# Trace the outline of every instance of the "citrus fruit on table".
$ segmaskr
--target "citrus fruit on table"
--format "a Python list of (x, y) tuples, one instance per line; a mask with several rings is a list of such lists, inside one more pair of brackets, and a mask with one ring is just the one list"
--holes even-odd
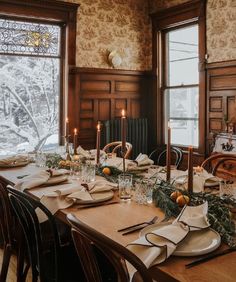
[(188, 196), (184, 195), (180, 195), (176, 200), (176, 203), (180, 206), (178, 207), (182, 207), (187, 204), (188, 204), (190, 200)]
[(170, 198), (174, 201), (176, 201), (177, 198), (183, 194), (179, 191), (175, 191), (171, 193)]
[(111, 175), (111, 169), (108, 167), (104, 167), (102, 171), (102, 173), (107, 175)]

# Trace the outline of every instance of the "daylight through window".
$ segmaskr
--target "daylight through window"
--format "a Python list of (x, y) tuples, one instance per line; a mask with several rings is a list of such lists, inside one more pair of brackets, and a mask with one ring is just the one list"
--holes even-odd
[(60, 26), (47, 24), (25, 22), (0, 19), (0, 133), (0, 155), (30, 151), (42, 149), (50, 149), (58, 145), (59, 125), (59, 104), (60, 88), (61, 30)]
[(199, 60), (198, 51), (198, 25), (194, 25), (176, 29), (166, 33), (166, 80), (164, 94), (165, 92), (165, 110), (166, 124), (169, 120), (172, 130), (172, 138), (171, 140), (172, 144), (188, 146), (188, 145), (199, 146), (199, 79), (198, 64)]

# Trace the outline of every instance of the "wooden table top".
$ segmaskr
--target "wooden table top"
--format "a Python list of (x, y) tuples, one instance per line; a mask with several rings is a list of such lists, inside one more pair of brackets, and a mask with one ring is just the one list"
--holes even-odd
[[(117, 232), (118, 229), (144, 221), (150, 220), (154, 216), (158, 216), (158, 222), (162, 220), (164, 216), (161, 210), (153, 205), (139, 205), (132, 201), (127, 202), (122, 202), (118, 204), (81, 209), (75, 207), (71, 207), (67, 209), (58, 211), (56, 216), (66, 222), (66, 214), (71, 213), (75, 214), (79, 219), (98, 231), (104, 234), (115, 241), (125, 246), (138, 238), (139, 232), (137, 232), (124, 236)], [(196, 259), (198, 257), (177, 257), (173, 256), (167, 259), (165, 262), (151, 268), (150, 270), (154, 279), (165, 282), (174, 281), (179, 280), (177, 281), (191, 282), (195, 281), (234, 282), (236, 278), (236, 252), (235, 252), (214, 259), (194, 267), (188, 269), (184, 268), (186, 264)], [(16, 182), (17, 176), (27, 174), (28, 174), (36, 169), (31, 165), (26, 167), (20, 168), (4, 169), (0, 170), (0, 179), (14, 183)], [(220, 248), (221, 249), (227, 248), (223, 244)]]

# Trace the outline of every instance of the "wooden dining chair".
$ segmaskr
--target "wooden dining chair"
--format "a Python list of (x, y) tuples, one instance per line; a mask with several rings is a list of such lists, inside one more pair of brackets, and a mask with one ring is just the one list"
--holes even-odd
[(222, 176), (220, 177), (226, 178), (234, 175), (235, 174), (236, 176), (236, 155), (234, 154), (229, 154), (215, 153), (217, 154), (213, 154), (207, 158), (202, 162), (201, 167), (205, 169), (209, 172), (215, 175)]
[[(117, 153), (117, 156), (122, 157), (121, 153), (122, 143), (121, 141), (116, 141), (114, 142), (108, 143), (108, 144), (104, 146), (103, 151), (105, 151), (107, 153)], [(124, 157), (125, 158), (127, 159), (128, 158), (131, 156), (132, 148), (132, 144), (128, 142), (126, 142), (126, 151)]]
[[(84, 275), (74, 248), (66, 249), (67, 247), (61, 247), (56, 222), (54, 217), (48, 209), (38, 201), (34, 199), (29, 195), (8, 186), (9, 198), (24, 233), (24, 238), (26, 242), (28, 258), (29, 260), (32, 273), (32, 282), (37, 282), (39, 278), (41, 282), (48, 282), (53, 281), (57, 282), (74, 281), (85, 281)], [(44, 242), (45, 238), (37, 214), (38, 212), (42, 213), (46, 216), (48, 229), (47, 230), (47, 238), (50, 231), (50, 246)]]
[(151, 282), (152, 280), (147, 268), (139, 258), (125, 247), (121, 245), (102, 234), (93, 229), (81, 221), (77, 219), (74, 215), (68, 213), (67, 218), (72, 228), (72, 235), (77, 252), (84, 270), (87, 281), (100, 282), (104, 281), (101, 274), (101, 268), (99, 268), (99, 263), (94, 252), (94, 246), (98, 248), (105, 256), (110, 262), (113, 266), (116, 271), (118, 278), (118, 282), (125, 282), (130, 280), (126, 265), (126, 260), (136, 269), (138, 273), (140, 278), (145, 282)]
[(11, 206), (6, 188), (0, 183), (0, 225), (3, 243), (3, 254), (1, 270), (0, 275), (0, 282), (6, 282), (11, 256), (16, 253), (17, 257), (16, 280), (19, 282), (25, 281), (27, 273), (29, 268), (29, 264), (27, 262), (25, 268), (24, 265), (25, 258), (24, 245), (22, 239), (22, 231), (16, 219)]
[[(159, 148), (157, 148), (150, 153), (149, 158), (153, 160), (155, 164), (159, 165), (164, 166), (166, 165), (166, 161), (167, 149), (162, 150)], [(171, 157), (172, 165), (173, 163), (176, 167), (178, 169), (183, 159), (183, 153), (181, 149), (177, 147), (173, 146), (171, 148)]]

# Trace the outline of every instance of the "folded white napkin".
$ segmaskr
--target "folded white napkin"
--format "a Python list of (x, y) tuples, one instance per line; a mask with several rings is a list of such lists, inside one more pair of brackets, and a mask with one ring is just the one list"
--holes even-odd
[[(193, 176), (193, 191), (196, 192), (200, 192), (204, 191), (204, 187), (207, 181), (215, 182), (216, 183), (220, 181), (220, 179), (207, 172), (206, 170), (201, 171), (203, 172), (198, 173)], [(181, 185), (186, 188), (187, 184), (188, 177), (187, 173), (189, 172), (185, 171), (180, 171), (176, 170), (170, 173), (173, 175), (174, 173), (175, 177), (175, 182), (180, 185)]]
[(25, 177), (23, 178), (15, 184), (15, 188), (19, 190), (23, 191), (26, 189), (28, 189), (39, 186), (46, 183), (49, 179), (51, 175), (49, 171), (42, 170), (42, 171), (36, 173)]
[(147, 155), (145, 154), (140, 153), (134, 161), (127, 164), (127, 171), (139, 171), (146, 170), (154, 163), (153, 160), (149, 159)]
[(11, 165), (19, 163), (27, 163), (28, 161), (28, 156), (20, 155), (15, 155), (17, 156), (13, 156), (5, 158), (1, 158), (0, 161), (0, 165)]
[(116, 183), (112, 183), (108, 181), (101, 178), (99, 178), (93, 182), (86, 184), (86, 189), (83, 185), (80, 190), (76, 192), (69, 195), (68, 194), (68, 198), (71, 198), (85, 201), (89, 200), (93, 200), (93, 198), (92, 194), (94, 194), (98, 193), (101, 195), (103, 191), (105, 193), (109, 191), (113, 190), (117, 188), (117, 184)]
[[(186, 206), (176, 220), (172, 224), (160, 226), (155, 230), (147, 233), (143, 236), (128, 245), (127, 248), (137, 255), (143, 262), (146, 266), (148, 268), (156, 264), (158, 264), (164, 261), (174, 252), (177, 247), (179, 243), (184, 243), (183, 239), (184, 240), (189, 232), (195, 230), (203, 229), (208, 227), (209, 223), (206, 217), (208, 204), (206, 202), (202, 205), (194, 207), (190, 207)], [(131, 280), (136, 270), (127, 262), (127, 266), (130, 276)]]
[(66, 169), (49, 169), (50, 173), (51, 171), (52, 176), (58, 176), (67, 174), (71, 173)]
[[(51, 187), (52, 191), (48, 192), (47, 193), (47, 188), (41, 190), (45, 190), (45, 193), (42, 193), (42, 198), (41, 196), (40, 202), (47, 207), (52, 214), (55, 214), (58, 210), (67, 208), (74, 204), (74, 199), (72, 198), (68, 198), (67, 195), (74, 193), (82, 188), (81, 187), (78, 183), (71, 183), (73, 184), (60, 185)], [(42, 222), (46, 220), (47, 219), (44, 214), (44, 213), (39, 210), (36, 211), (40, 222)]]
[(87, 158), (85, 159), (90, 159), (91, 157), (91, 155), (88, 151), (84, 150), (80, 145), (77, 149), (77, 154), (81, 156)]

